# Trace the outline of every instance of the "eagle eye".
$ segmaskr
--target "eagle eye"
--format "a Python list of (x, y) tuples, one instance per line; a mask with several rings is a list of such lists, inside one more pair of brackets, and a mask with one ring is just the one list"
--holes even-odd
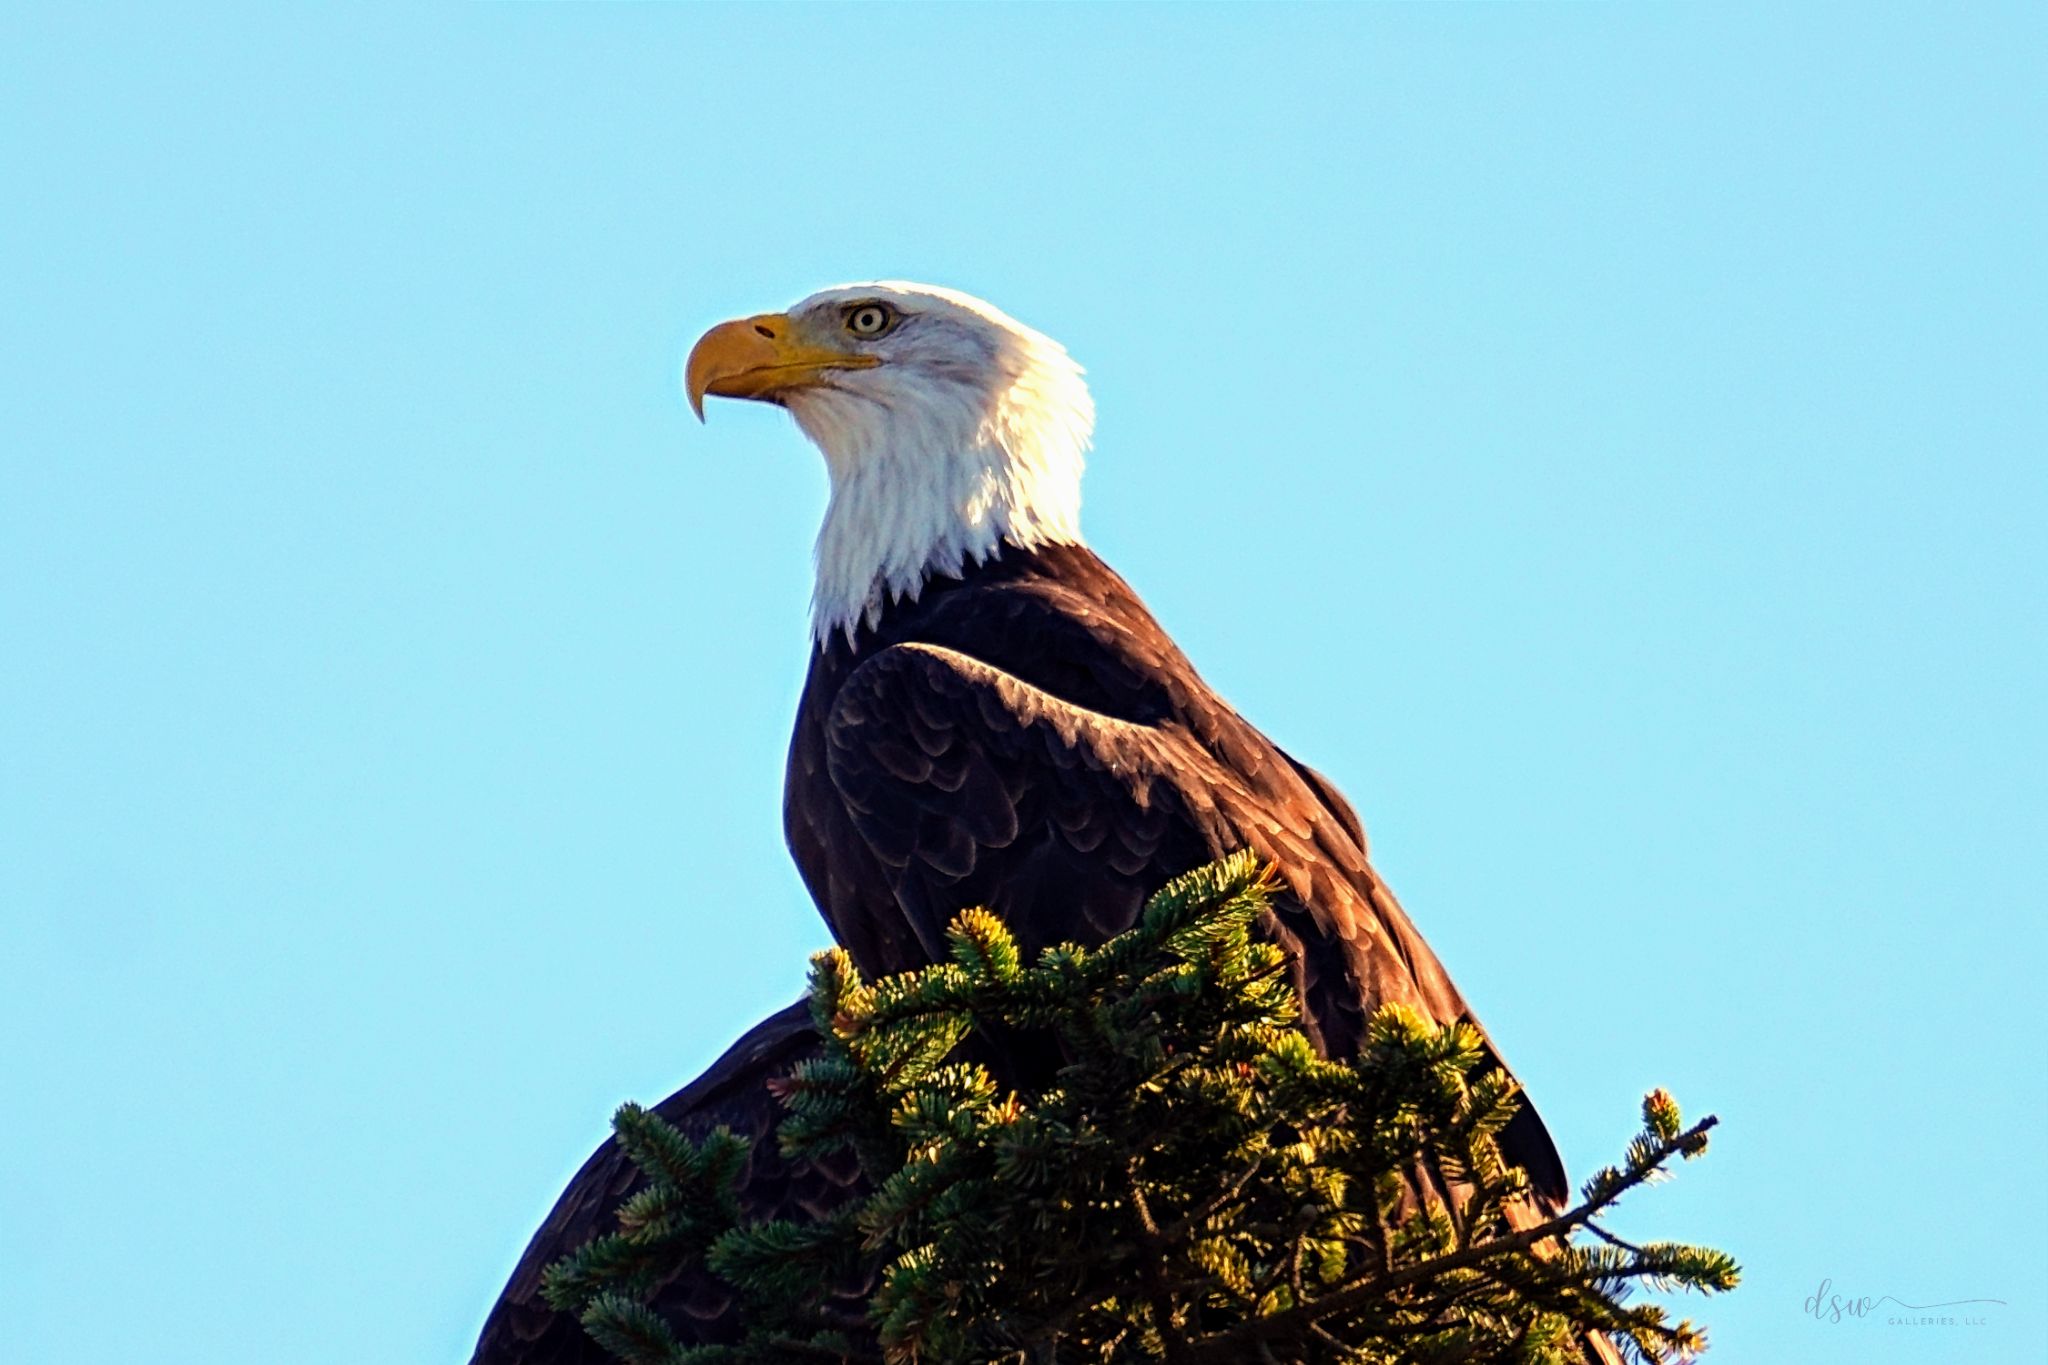
[(858, 337), (872, 339), (884, 335), (894, 327), (899, 316), (894, 309), (880, 302), (868, 302), (852, 306), (845, 315), (845, 324), (848, 330)]

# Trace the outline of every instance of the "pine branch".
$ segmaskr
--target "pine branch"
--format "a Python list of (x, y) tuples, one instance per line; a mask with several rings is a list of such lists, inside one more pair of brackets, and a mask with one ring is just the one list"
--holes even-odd
[[(1708, 1248), (1624, 1241), (1598, 1222), (1617, 1200), (1705, 1149), (1712, 1117), (1685, 1129), (1670, 1095), (1652, 1091), (1621, 1164), (1595, 1173), (1573, 1209), (1516, 1231), (1508, 1209), (1528, 1197), (1529, 1177), (1503, 1160), (1498, 1139), (1522, 1103), (1511, 1077), (1482, 1069), (1482, 1035), (1392, 1006), (1373, 1015), (1361, 1053), (1349, 1061), (1320, 1058), (1302, 1031), (1284, 953), (1251, 936), (1273, 888), (1270, 870), (1241, 854), (1168, 883), (1127, 932), (1092, 950), (1060, 944), (1026, 966), (1006, 925), (985, 911), (964, 911), (949, 929), (950, 960), (869, 983), (838, 949), (813, 959), (811, 1008), (822, 1050), (773, 1087), (788, 1109), (777, 1143), (792, 1161), (850, 1148), (861, 1160), (867, 1190), (808, 1222), (749, 1222), (738, 1213), (746, 1144), (722, 1131), (697, 1144), (633, 1105), (617, 1116), (618, 1139), (650, 1184), (619, 1208), (619, 1228), (549, 1270), (547, 1291), (623, 1359), (665, 1365), (760, 1365), (803, 1359), (862, 1365), (1169, 1361), (1169, 1365), (1322, 1365), (1365, 1360), (1577, 1361), (1577, 1337), (1602, 1330), (1651, 1363), (1700, 1350), (1699, 1330), (1619, 1297), (1634, 1283), (1720, 1292), (1736, 1283), (1735, 1262)], [(686, 1265), (727, 1281), (740, 1307), (740, 1339), (703, 1346), (660, 1315), (657, 1290)], [(959, 1048), (972, 1035), (1039, 1048), (1064, 1060), (1052, 1077), (991, 1074), (989, 1047), (962, 1061)], [(827, 1290), (862, 1277), (874, 1286), (864, 1317), (823, 1310)]]
[(1366, 1279), (1298, 1308), (1256, 1320), (1206, 1341), (1190, 1360), (1190, 1365), (1227, 1360), (1253, 1342), (1281, 1339), (1301, 1328), (1373, 1301), (1386, 1299), (1410, 1286), (1442, 1278), (1448, 1272), (1485, 1265), (1513, 1252), (1531, 1249), (1587, 1224), (1619, 1200), (1622, 1194), (1648, 1181), (1655, 1170), (1684, 1147), (1704, 1140), (1705, 1134), (1718, 1124), (1718, 1118), (1709, 1115), (1677, 1138), (1657, 1147), (1653, 1158), (1575, 1208), (1528, 1229), (1385, 1274)]

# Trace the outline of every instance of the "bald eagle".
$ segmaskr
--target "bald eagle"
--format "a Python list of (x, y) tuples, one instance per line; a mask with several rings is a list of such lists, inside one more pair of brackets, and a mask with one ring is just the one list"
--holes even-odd
[[(1028, 953), (1061, 941), (1098, 942), (1131, 926), (1146, 896), (1173, 876), (1247, 846), (1275, 864), (1282, 886), (1261, 930), (1288, 952), (1307, 1030), (1325, 1055), (1353, 1054), (1376, 1007), (1400, 1001), (1440, 1021), (1477, 1021), (1464, 998), (1369, 861), (1361, 820), (1333, 783), (1277, 746), (1213, 692), (1127, 584), (1086, 546), (1079, 527), (1080, 485), (1094, 417), (1082, 370), (1059, 344), (979, 299), (933, 286), (888, 281), (826, 289), (785, 310), (719, 324), (700, 339), (685, 364), (686, 395), (701, 419), (707, 395), (780, 404), (825, 458), (831, 491), (817, 545), (810, 662), (787, 763), (784, 832), (802, 879), (836, 939), (871, 976), (944, 959), (946, 926), (961, 908), (981, 904), (1004, 917)], [(1526, 1102), (1501, 1136), (1504, 1155), (1531, 1175), (1538, 1215), (1561, 1211), (1569, 1195), (1563, 1164), (1541, 1120)], [(690, 1127), (734, 1119), (751, 1132), (771, 1113), (759, 1064), (740, 1085), (729, 1055), (720, 1109), (686, 1091), (669, 1102)], [(563, 1200), (578, 1211), (615, 1205), (626, 1191), (621, 1166), (600, 1154)], [(521, 1272), (582, 1241), (542, 1230)], [(479, 1363), (567, 1361), (578, 1355), (479, 1349)], [(788, 1175), (768, 1161), (759, 1195), (764, 1207), (787, 1198)], [(510, 1289), (492, 1322), (520, 1307)]]
[[(866, 973), (895, 972), (945, 957), (944, 929), (962, 906), (984, 905), (1004, 916), (1028, 952), (1062, 941), (1097, 942), (1130, 926), (1149, 892), (1179, 873), (1247, 845), (1275, 864), (1286, 886), (1264, 930), (1289, 952), (1310, 1035), (1330, 1055), (1355, 1052), (1372, 1009), (1401, 1001), (1442, 1022), (1474, 1015), (1370, 862), (1359, 816), (1331, 782), (1280, 749), (1205, 683), (1127, 583), (1086, 547), (1079, 528), (1080, 485), (1094, 414), (1081, 369), (1059, 344), (983, 301), (933, 286), (882, 282), (827, 289), (787, 310), (714, 326), (688, 358), (685, 387), (700, 415), (706, 394), (780, 403), (825, 457), (832, 489), (818, 543), (811, 660), (787, 766), (784, 828), (799, 871), (834, 935)], [(1551, 1201), (1568, 1194), (1561, 1162), (1539, 1118), (1525, 1105), (1506, 1146)]]

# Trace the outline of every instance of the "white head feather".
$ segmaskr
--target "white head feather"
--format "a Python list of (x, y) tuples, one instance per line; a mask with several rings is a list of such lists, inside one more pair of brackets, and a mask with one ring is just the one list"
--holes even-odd
[(915, 599), (931, 575), (958, 576), (963, 566), (994, 557), (1005, 544), (1025, 549), (1079, 541), (1080, 483), (1095, 414), (1080, 368), (1059, 344), (976, 298), (931, 285), (883, 282), (836, 287), (813, 295), (788, 310), (792, 321), (807, 330), (839, 332), (854, 306), (876, 300), (899, 319), (885, 335), (859, 344), (881, 362), (870, 368), (839, 370), (781, 396), (800, 428), (825, 456), (832, 490), (817, 546), (812, 634), (821, 647), (836, 630), (851, 638), (862, 622), (872, 624), (894, 598)]

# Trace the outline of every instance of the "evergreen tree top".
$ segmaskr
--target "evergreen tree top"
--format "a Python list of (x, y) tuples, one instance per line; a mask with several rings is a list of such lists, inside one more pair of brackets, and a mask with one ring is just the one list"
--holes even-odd
[[(778, 1141), (792, 1156), (856, 1151), (870, 1188), (811, 1222), (747, 1222), (733, 1197), (748, 1146), (722, 1130), (696, 1143), (637, 1105), (618, 1111), (615, 1137), (649, 1181), (619, 1212), (619, 1227), (553, 1267), (547, 1296), (631, 1365), (753, 1365), (800, 1360), (859, 1362), (1516, 1362), (1577, 1365), (1597, 1332), (1639, 1361), (1680, 1361), (1704, 1348), (1700, 1329), (1630, 1295), (1637, 1286), (1721, 1292), (1737, 1283), (1736, 1263), (1712, 1248), (1621, 1240), (1601, 1220), (1623, 1195), (1705, 1150), (1712, 1117), (1686, 1127), (1671, 1096), (1652, 1091), (1622, 1162), (1594, 1174), (1575, 1208), (1545, 1218), (1494, 1140), (1520, 1100), (1506, 1073), (1485, 1070), (1475, 1029), (1435, 1025), (1399, 1005), (1380, 1009), (1357, 1058), (1322, 1059), (1302, 1031), (1282, 952), (1251, 934), (1269, 894), (1266, 871), (1247, 853), (1189, 873), (1157, 892), (1134, 928), (1094, 949), (1055, 946), (1029, 966), (997, 917), (969, 909), (952, 922), (949, 962), (868, 982), (836, 948), (813, 958), (811, 1009), (826, 1046), (777, 1085), (788, 1111)], [(743, 1338), (690, 1346), (646, 1301), (651, 1289), (684, 1264), (715, 1271), (745, 1301)], [(847, 1316), (829, 1287), (866, 1285), (866, 1315)]]

